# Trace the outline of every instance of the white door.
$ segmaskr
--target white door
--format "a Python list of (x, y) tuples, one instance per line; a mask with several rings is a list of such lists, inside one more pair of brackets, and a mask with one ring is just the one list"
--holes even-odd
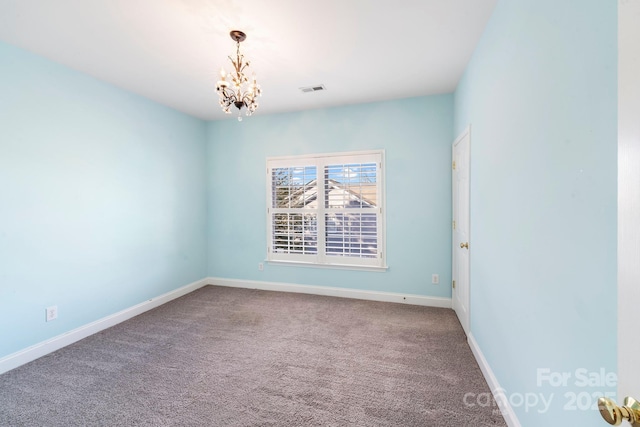
[(470, 128), (467, 128), (456, 140), (453, 144), (452, 183), (453, 194), (452, 201), (453, 220), (452, 255), (452, 305), (466, 334), (469, 334), (470, 288), (470, 246), (469, 241), (470, 205), (469, 201), (470, 175)]
[(618, 47), (618, 231), (618, 397), (618, 404), (622, 403), (624, 397), (630, 396), (640, 400), (640, 340), (638, 340), (638, 325), (640, 325), (640, 311), (637, 306), (640, 299), (640, 215), (638, 215), (640, 204), (640, 110), (640, 25), (640, 0), (619, 0), (618, 5)]

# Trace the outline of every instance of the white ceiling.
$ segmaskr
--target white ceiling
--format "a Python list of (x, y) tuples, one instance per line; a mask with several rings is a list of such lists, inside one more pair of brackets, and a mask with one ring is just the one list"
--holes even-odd
[[(221, 66), (231, 69), (227, 56), (235, 52), (235, 43), (229, 37), (229, 30), (239, 29), (247, 33), (247, 40), (240, 46), (264, 91), (256, 114), (263, 114), (453, 92), (485, 26), (497, 0), (161, 0), (0, 0), (0, 39), (196, 117), (209, 120), (226, 119), (219, 106), (215, 86)], [(301, 93), (299, 87), (324, 84), (327, 92)]]

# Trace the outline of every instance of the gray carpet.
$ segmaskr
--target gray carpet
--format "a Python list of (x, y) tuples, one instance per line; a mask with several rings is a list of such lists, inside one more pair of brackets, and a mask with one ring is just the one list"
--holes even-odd
[(489, 426), (506, 425), (495, 406), (464, 406), (464, 394), (490, 392), (466, 342), (466, 338), (452, 310), (309, 295), (208, 286), (0, 376), (0, 426)]

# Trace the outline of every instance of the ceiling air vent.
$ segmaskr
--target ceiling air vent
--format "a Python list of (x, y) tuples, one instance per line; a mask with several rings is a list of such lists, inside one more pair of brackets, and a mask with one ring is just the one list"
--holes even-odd
[(326, 90), (325, 86), (321, 84), (322, 85), (318, 85), (305, 87), (300, 88), (300, 90), (304, 93), (321, 91)]

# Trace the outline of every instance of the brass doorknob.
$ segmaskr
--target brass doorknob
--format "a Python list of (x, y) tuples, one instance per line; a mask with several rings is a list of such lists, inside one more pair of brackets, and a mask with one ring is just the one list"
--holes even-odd
[(640, 427), (640, 403), (631, 397), (625, 397), (623, 407), (618, 406), (612, 399), (603, 397), (598, 399), (598, 407), (601, 415), (605, 421), (611, 425), (620, 425), (623, 420), (627, 420), (633, 427)]
[(463, 243), (460, 243), (460, 248), (464, 248), (469, 249), (469, 243), (467, 242)]

